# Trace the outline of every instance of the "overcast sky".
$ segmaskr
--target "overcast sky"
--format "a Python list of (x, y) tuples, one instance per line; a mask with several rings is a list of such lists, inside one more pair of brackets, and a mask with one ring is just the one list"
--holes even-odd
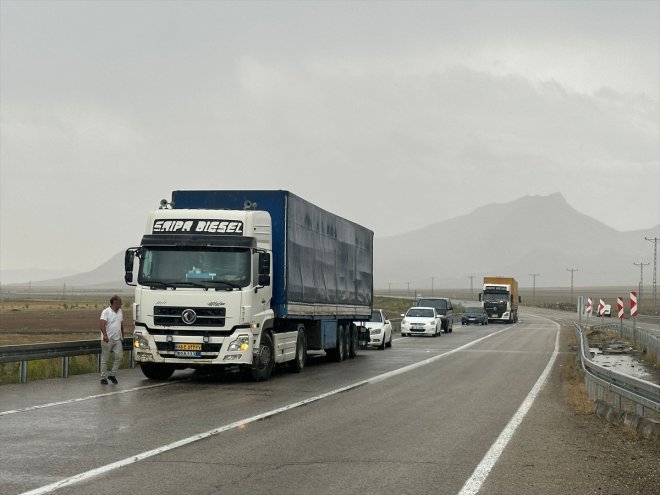
[(1, 1), (0, 25), (0, 269), (34, 268), (92, 270), (126, 247), (139, 244), (148, 211), (177, 189), (284, 189), (374, 230), (376, 237), (393, 235), (466, 214), (485, 204), (560, 192), (575, 209), (622, 231), (654, 227), (660, 223), (660, 1), (313, 2), (127, 1)]

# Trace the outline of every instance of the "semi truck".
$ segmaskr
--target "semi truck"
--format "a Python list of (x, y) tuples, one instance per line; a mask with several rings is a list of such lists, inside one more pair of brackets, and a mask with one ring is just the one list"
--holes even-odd
[(484, 308), (488, 314), (488, 321), (501, 321), (513, 323), (518, 321), (518, 307), (521, 300), (518, 290), (518, 284), (515, 278), (511, 277), (484, 277), (483, 284), (483, 290), (479, 295), (479, 300), (482, 301)]
[(336, 362), (352, 358), (369, 337), (360, 324), (371, 317), (373, 301), (373, 231), (329, 212), (287, 191), (275, 190), (178, 190), (172, 192), (171, 201), (162, 200), (159, 207), (148, 214), (146, 229), (139, 246), (128, 248), (125, 254), (125, 282), (135, 287), (133, 355), (147, 379), (168, 380), (175, 370), (188, 368), (216, 370), (229, 367), (243, 371), (257, 381), (268, 380), (275, 365), (286, 364), (295, 372), (302, 372), (309, 354), (325, 355)]

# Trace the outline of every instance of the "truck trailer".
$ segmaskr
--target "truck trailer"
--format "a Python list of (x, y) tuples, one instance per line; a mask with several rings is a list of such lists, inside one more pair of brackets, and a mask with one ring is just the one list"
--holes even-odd
[(230, 367), (244, 371), (257, 381), (268, 379), (275, 365), (287, 363), (294, 372), (303, 371), (309, 353), (325, 354), (335, 362), (354, 357), (368, 335), (359, 324), (370, 319), (373, 302), (373, 231), (320, 208), (288, 191), (278, 190), (173, 190), (171, 201), (162, 200), (159, 209), (149, 212), (145, 232), (139, 246), (127, 249), (125, 255), (125, 282), (135, 286), (133, 353), (145, 376), (155, 380), (167, 380), (177, 368), (216, 369)]
[(518, 290), (518, 283), (514, 277), (497, 277), (484, 277), (483, 284), (483, 291), (479, 295), (479, 300), (482, 301), (484, 308), (488, 314), (488, 321), (504, 321), (510, 323), (518, 322), (518, 307), (521, 300)]

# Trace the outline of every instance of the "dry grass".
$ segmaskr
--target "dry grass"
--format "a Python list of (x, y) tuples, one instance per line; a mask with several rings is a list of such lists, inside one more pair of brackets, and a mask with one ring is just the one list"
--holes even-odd
[[(566, 357), (562, 367), (561, 378), (565, 385), (567, 403), (579, 414), (586, 415), (593, 414), (595, 410), (595, 403), (589, 399), (588, 393), (585, 384), (584, 373), (579, 364), (579, 356), (576, 352), (575, 354), (570, 354)], [(572, 349), (578, 349), (579, 347), (575, 334), (572, 331), (569, 335), (567, 345)]]
[(569, 357), (566, 361), (562, 369), (562, 379), (566, 385), (566, 399), (569, 405), (579, 414), (585, 415), (594, 413), (595, 404), (589, 398), (585, 385), (583, 373), (577, 364), (575, 358)]

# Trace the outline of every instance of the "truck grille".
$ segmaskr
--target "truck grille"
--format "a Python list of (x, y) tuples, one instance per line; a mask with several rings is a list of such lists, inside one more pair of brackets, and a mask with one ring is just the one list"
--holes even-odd
[[(196, 308), (161, 306), (154, 306), (154, 324), (162, 326), (210, 327), (225, 327), (226, 308), (222, 307), (220, 308), (216, 307), (210, 308), (206, 307)], [(185, 310), (193, 310), (196, 316), (192, 323), (185, 323), (182, 315)]]
[[(203, 345), (202, 343), (201, 356), (199, 356), (203, 359), (213, 359), (217, 358), (222, 347), (222, 344), (212, 344), (204, 343)], [(175, 357), (175, 346), (173, 342), (156, 342), (158, 353), (161, 357)]]

